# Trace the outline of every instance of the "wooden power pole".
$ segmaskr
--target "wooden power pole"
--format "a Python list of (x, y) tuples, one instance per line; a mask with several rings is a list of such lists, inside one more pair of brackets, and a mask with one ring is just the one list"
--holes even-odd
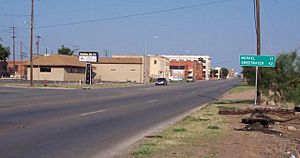
[(23, 77), (23, 48), (22, 50), (23, 46), (22, 41), (20, 41), (20, 69), (19, 67), (20, 78), (22, 81)]
[[(260, 23), (260, 0), (256, 0), (255, 9), (256, 7), (256, 29), (257, 45), (257, 56), (260, 56), (261, 54), (261, 40)], [(259, 85), (261, 79), (260, 74), (259, 68), (257, 66), (256, 68), (256, 105), (260, 105), (261, 101), (261, 97)]]
[(12, 32), (13, 46), (13, 74), (15, 78), (16, 69), (15, 58), (15, 40), (16, 36), (15, 35), (15, 31), (16, 27), (14, 25), (12, 28), (11, 26)]
[(31, 17), (30, 22), (31, 20), (30, 25), (30, 85), (33, 86), (33, 27), (34, 23), (33, 25), (34, 19), (34, 0), (30, 1), (32, 2), (31, 7)]

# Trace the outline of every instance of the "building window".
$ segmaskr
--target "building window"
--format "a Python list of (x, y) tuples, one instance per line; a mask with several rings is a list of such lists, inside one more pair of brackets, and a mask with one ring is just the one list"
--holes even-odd
[(133, 72), (136, 70), (134, 69), (129, 70)]
[(40, 70), (40, 72), (51, 72), (51, 68), (47, 67), (41, 67)]
[(154, 60), (154, 64), (157, 64), (157, 60)]
[(181, 69), (181, 70), (185, 69), (185, 66), (170, 66), (170, 69)]
[(65, 68), (66, 72), (69, 73), (85, 73), (85, 68)]
[(116, 69), (110, 69), (110, 71), (116, 71)]

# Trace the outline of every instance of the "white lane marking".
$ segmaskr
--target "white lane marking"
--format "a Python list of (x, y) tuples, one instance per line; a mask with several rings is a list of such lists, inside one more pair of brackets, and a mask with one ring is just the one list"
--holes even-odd
[(154, 99), (146, 101), (147, 103), (151, 103), (159, 101), (158, 99)]
[(179, 94), (177, 95), (175, 96), (178, 97), (182, 96), (183, 95)]
[(81, 116), (85, 116), (94, 114), (104, 112), (108, 110), (97, 110), (99, 111), (95, 111), (87, 113), (82, 113)]

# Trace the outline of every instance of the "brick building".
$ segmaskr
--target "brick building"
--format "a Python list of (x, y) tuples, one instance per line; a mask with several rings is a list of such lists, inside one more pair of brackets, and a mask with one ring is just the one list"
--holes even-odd
[(204, 79), (203, 72), (203, 63), (199, 62), (195, 60), (194, 61), (190, 60), (171, 60), (170, 63), (170, 68), (171, 76), (175, 76), (186, 79), (190, 77), (194, 78), (192, 79), (195, 80), (202, 80)]
[(19, 61), (15, 61), (15, 69), (14, 71), (13, 61), (7, 61), (8, 65), (7, 67), (7, 71), (12, 75), (13, 75), (17, 78), (21, 78), (22, 76), (22, 78), (26, 77), (27, 72), (27, 68), (26, 63), (27, 65), (28, 61), (21, 61), (17, 60)]

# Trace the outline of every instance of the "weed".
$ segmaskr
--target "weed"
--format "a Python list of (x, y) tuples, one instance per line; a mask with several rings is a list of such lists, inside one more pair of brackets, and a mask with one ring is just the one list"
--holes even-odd
[(216, 126), (209, 126), (206, 128), (211, 129), (220, 129), (220, 127)]
[(254, 86), (248, 86), (242, 85), (244, 86), (239, 86), (233, 89), (228, 93), (232, 94), (239, 93), (246, 91), (251, 90), (255, 88)]
[(241, 108), (234, 107), (220, 106), (216, 107), (223, 110), (236, 110)]
[(205, 113), (202, 115), (207, 116), (213, 116), (213, 114), (211, 113)]
[(203, 121), (207, 121), (210, 119), (206, 118), (199, 118), (188, 116), (186, 118), (185, 117), (183, 121), (189, 121), (198, 122)]
[(138, 151), (137, 151), (132, 154), (135, 158), (144, 157), (151, 155), (153, 152), (153, 148), (151, 146), (145, 145), (143, 146), (138, 149)]
[(254, 103), (254, 100), (252, 99), (244, 99), (242, 100), (225, 100), (217, 102), (213, 102), (216, 104), (240, 104), (244, 103), (249, 104)]
[(184, 128), (175, 128), (174, 127), (173, 132), (185, 132), (187, 130)]

